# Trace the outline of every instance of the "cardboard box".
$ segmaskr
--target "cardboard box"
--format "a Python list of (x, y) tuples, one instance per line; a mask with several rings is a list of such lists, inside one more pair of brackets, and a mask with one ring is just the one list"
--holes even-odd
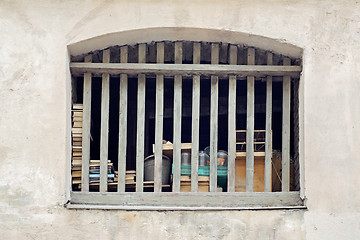
[[(245, 192), (246, 190), (246, 157), (237, 157), (235, 161), (235, 191), (238, 192)], [(259, 157), (255, 157), (254, 160), (254, 192), (264, 192), (264, 173), (265, 161), (265, 157), (261, 156)]]

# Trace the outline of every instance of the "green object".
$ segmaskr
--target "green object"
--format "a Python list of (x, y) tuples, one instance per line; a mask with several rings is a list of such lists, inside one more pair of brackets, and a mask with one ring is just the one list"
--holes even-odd
[[(225, 192), (227, 189), (227, 185), (228, 167), (226, 166), (217, 166), (217, 178), (218, 186), (222, 187)], [(199, 176), (209, 176), (210, 174), (210, 166), (199, 166), (198, 173)], [(181, 165), (181, 175), (191, 175), (191, 165)], [(172, 168), (172, 172), (173, 174), (173, 170)]]
[[(210, 166), (199, 166), (198, 173), (198, 175), (203, 176), (209, 176), (210, 174)], [(228, 166), (217, 166), (217, 176), (227, 177)], [(191, 165), (181, 165), (181, 175), (191, 175)]]

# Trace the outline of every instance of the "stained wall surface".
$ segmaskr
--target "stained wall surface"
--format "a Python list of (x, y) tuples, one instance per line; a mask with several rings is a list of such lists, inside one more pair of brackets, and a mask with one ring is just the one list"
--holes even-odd
[[(4, 239), (229, 239), (360, 239), (360, 147), (360, 67), (360, 2), (347, 0), (319, 1), (277, 0), (263, 1), (257, 0), (223, 1), (211, 0), (187, 1), (165, 1), (161, 0), (137, 1), (0, 1), (0, 174), (0, 237)], [(141, 211), (70, 210), (63, 207), (68, 198), (69, 172), (69, 104), (70, 94), (69, 51), (84, 51), (92, 46), (81, 45), (84, 49), (75, 49), (82, 41), (107, 34), (110, 38), (125, 31), (151, 28), (197, 28), (240, 33), (246, 36), (257, 35), (272, 39), (276, 42), (297, 46), (304, 51), (291, 54), (302, 54), (303, 64), (301, 91), (303, 100), (300, 104), (302, 140), (300, 145), (302, 180), (302, 193), (306, 200), (307, 210), (213, 211), (192, 212), (188, 211)], [(145, 31), (143, 38), (157, 38)], [(222, 38), (220, 33), (209, 38)], [(267, 41), (256, 44), (267, 45)]]

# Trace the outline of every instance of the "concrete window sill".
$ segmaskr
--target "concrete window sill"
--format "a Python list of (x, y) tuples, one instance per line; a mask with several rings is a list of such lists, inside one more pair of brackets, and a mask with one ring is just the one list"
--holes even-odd
[(259, 210), (282, 209), (307, 209), (303, 201), (300, 197), (299, 192), (271, 192), (267, 193), (261, 192), (248, 193), (244, 192), (230, 193), (157, 193), (150, 192), (140, 193), (117, 193), (109, 192), (105, 193), (93, 192), (84, 193), (80, 192), (72, 192), (70, 201), (64, 207), (71, 209), (87, 209), (142, 210), (193, 210)]

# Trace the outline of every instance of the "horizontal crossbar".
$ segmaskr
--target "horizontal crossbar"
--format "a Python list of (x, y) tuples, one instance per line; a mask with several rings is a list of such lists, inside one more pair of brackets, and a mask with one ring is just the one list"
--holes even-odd
[(125, 74), (134, 75), (141, 74), (154, 75), (159, 74), (167, 76), (181, 75), (184, 76), (191, 76), (195, 75), (208, 76), (214, 75), (222, 77), (231, 75), (242, 76), (253, 76), (257, 77), (268, 76), (284, 76), (299, 77), (300, 73), (302, 70), (301, 66), (280, 66), (258, 65), (220, 65), (198, 64), (152, 64), (130, 63), (71, 63), (70, 66), (72, 74), (76, 76), (81, 76), (87, 72), (97, 74), (106, 73), (115, 75), (118, 74)]

